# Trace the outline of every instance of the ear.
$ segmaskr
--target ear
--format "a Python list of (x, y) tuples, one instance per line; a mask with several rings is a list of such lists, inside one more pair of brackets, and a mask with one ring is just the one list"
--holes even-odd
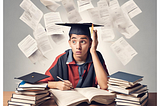
[(68, 42), (70, 47), (71, 47), (71, 40), (69, 38)]

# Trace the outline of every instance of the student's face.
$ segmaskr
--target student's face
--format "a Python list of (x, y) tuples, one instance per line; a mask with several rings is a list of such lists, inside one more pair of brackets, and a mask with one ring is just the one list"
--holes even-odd
[(80, 35), (72, 34), (69, 41), (68, 40), (70, 47), (71, 47), (73, 52), (73, 56), (75, 60), (85, 60), (86, 59), (88, 50), (91, 45), (91, 41), (89, 40), (88, 36), (84, 35)]

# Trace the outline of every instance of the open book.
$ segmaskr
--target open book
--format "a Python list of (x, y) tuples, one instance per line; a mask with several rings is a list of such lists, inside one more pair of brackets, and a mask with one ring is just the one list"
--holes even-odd
[(62, 90), (54, 89), (50, 89), (50, 91), (53, 95), (55, 101), (58, 105), (59, 106), (75, 106), (83, 102), (87, 102), (89, 104), (93, 101), (103, 104), (109, 104), (113, 102), (116, 96), (116, 95), (105, 90), (104, 90), (97, 88), (91, 87), (87, 87), (89, 88), (76, 88), (72, 90), (60, 91)]

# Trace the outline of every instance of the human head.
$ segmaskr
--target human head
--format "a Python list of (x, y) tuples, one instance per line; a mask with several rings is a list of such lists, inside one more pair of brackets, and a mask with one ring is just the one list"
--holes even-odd
[(87, 57), (88, 53), (87, 53), (91, 45), (91, 41), (92, 42), (87, 35), (83, 35), (69, 34), (71, 35), (69, 41), (68, 42), (72, 50), (74, 59), (77, 61), (85, 61)]

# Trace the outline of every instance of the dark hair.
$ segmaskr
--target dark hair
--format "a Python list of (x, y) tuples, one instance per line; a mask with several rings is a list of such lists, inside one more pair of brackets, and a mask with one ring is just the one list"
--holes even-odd
[[(91, 42), (92, 40), (91, 36), (89, 36), (86, 35), (89, 39)], [(70, 39), (72, 35), (73, 34), (69, 34), (69, 41)]]

